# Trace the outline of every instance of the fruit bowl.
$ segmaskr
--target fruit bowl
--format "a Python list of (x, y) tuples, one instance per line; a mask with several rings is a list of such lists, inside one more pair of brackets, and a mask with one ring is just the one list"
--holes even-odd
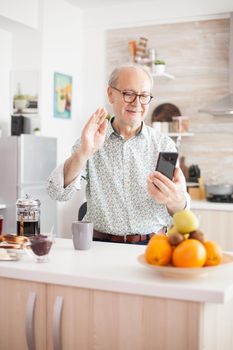
[(208, 274), (219, 270), (224, 269), (231, 267), (233, 268), (233, 254), (225, 253), (223, 253), (222, 262), (221, 264), (214, 266), (209, 267), (191, 268), (183, 268), (175, 267), (171, 265), (165, 266), (160, 266), (149, 264), (147, 262), (144, 254), (141, 254), (138, 258), (139, 263), (140, 263), (145, 266), (164, 276), (164, 277), (181, 278), (193, 278), (207, 275)]

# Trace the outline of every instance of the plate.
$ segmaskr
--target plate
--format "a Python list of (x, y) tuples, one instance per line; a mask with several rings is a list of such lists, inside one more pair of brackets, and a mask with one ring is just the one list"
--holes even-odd
[(8, 256), (6, 257), (0, 257), (0, 261), (15, 261), (19, 260), (19, 258), (18, 254), (14, 253), (8, 253)]
[(220, 270), (225, 269), (229, 267), (233, 267), (233, 255), (227, 253), (223, 253), (222, 263), (220, 265), (207, 267), (195, 268), (180, 268), (172, 266), (159, 266), (148, 264), (143, 253), (138, 258), (139, 263), (140, 263), (145, 266), (166, 277), (179, 278), (192, 278), (206, 275), (206, 274)]
[(6, 252), (13, 254), (21, 255), (25, 255), (26, 254), (26, 250), (24, 249), (17, 249), (11, 248), (6, 250), (8, 251)]
[(21, 248), (22, 246), (21, 244), (9, 243), (5, 242), (1, 242), (0, 244), (0, 248), (3, 248), (8, 250), (9, 249), (23, 249)]

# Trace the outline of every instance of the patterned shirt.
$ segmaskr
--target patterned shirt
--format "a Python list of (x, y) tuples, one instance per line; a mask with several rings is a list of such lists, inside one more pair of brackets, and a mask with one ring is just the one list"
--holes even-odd
[[(176, 149), (174, 142), (167, 136), (156, 131), (143, 123), (140, 131), (137, 135), (130, 139), (126, 140), (114, 130), (111, 123), (109, 123), (104, 144), (102, 148), (98, 151), (87, 161), (85, 171), (68, 186), (64, 189), (64, 177), (63, 172), (64, 164), (57, 167), (52, 173), (49, 178), (48, 191), (52, 198), (63, 201), (70, 199), (76, 190), (81, 189), (81, 177), (85, 177), (87, 183), (86, 188), (87, 210), (85, 220), (93, 222), (96, 230), (103, 232), (119, 235), (136, 234), (147, 234), (158, 230), (165, 226), (169, 226), (172, 219), (167, 210), (166, 206), (158, 203), (149, 196), (147, 189), (147, 179), (149, 174), (155, 170), (158, 155), (160, 151), (174, 152)], [(186, 193), (187, 205), (189, 207), (190, 198), (186, 191), (185, 178), (182, 185), (184, 193)], [(73, 153), (81, 144), (79, 139), (73, 147)]]

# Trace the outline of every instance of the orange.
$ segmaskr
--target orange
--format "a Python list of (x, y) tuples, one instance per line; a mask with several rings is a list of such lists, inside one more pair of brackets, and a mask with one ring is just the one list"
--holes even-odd
[(205, 264), (206, 260), (206, 250), (203, 244), (199, 241), (195, 239), (186, 239), (177, 246), (175, 248), (173, 252), (172, 259), (172, 264), (177, 267), (190, 267), (192, 268), (197, 267), (201, 267)]
[(160, 234), (162, 233), (159, 234), (155, 233), (150, 239), (150, 241), (153, 240), (163, 239), (168, 241), (168, 239), (166, 235), (167, 234)]
[(222, 252), (221, 248), (216, 242), (212, 241), (206, 241), (204, 244), (206, 251), (207, 255), (207, 259), (205, 263), (205, 266), (213, 266), (218, 265), (221, 263), (222, 257)]
[(168, 238), (164, 235), (154, 235), (150, 240), (147, 246), (145, 254), (146, 261), (150, 264), (163, 266), (168, 265), (171, 259), (172, 253), (172, 248), (168, 241)]

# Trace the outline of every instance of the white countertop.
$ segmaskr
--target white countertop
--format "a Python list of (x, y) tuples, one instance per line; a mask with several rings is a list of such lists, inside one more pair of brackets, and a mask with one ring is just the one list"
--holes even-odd
[(220, 203), (212, 202), (205, 200), (191, 200), (191, 209), (197, 209), (210, 210), (227, 211), (233, 211), (233, 203)]
[(183, 279), (167, 278), (156, 273), (153, 270), (142, 265), (137, 261), (137, 257), (145, 251), (145, 246), (111, 243), (93, 242), (92, 248), (87, 251), (78, 251), (73, 249), (73, 245), (71, 239), (56, 239), (56, 243), (53, 246), (50, 253), (50, 261), (47, 263), (36, 263), (30, 256), (26, 255), (19, 261), (0, 261), (0, 276), (18, 279), (70, 286), (108, 291), (127, 293), (139, 295), (203, 302), (218, 303), (224, 303), (233, 297), (233, 264), (225, 270), (216, 271), (204, 276), (190, 279)]

